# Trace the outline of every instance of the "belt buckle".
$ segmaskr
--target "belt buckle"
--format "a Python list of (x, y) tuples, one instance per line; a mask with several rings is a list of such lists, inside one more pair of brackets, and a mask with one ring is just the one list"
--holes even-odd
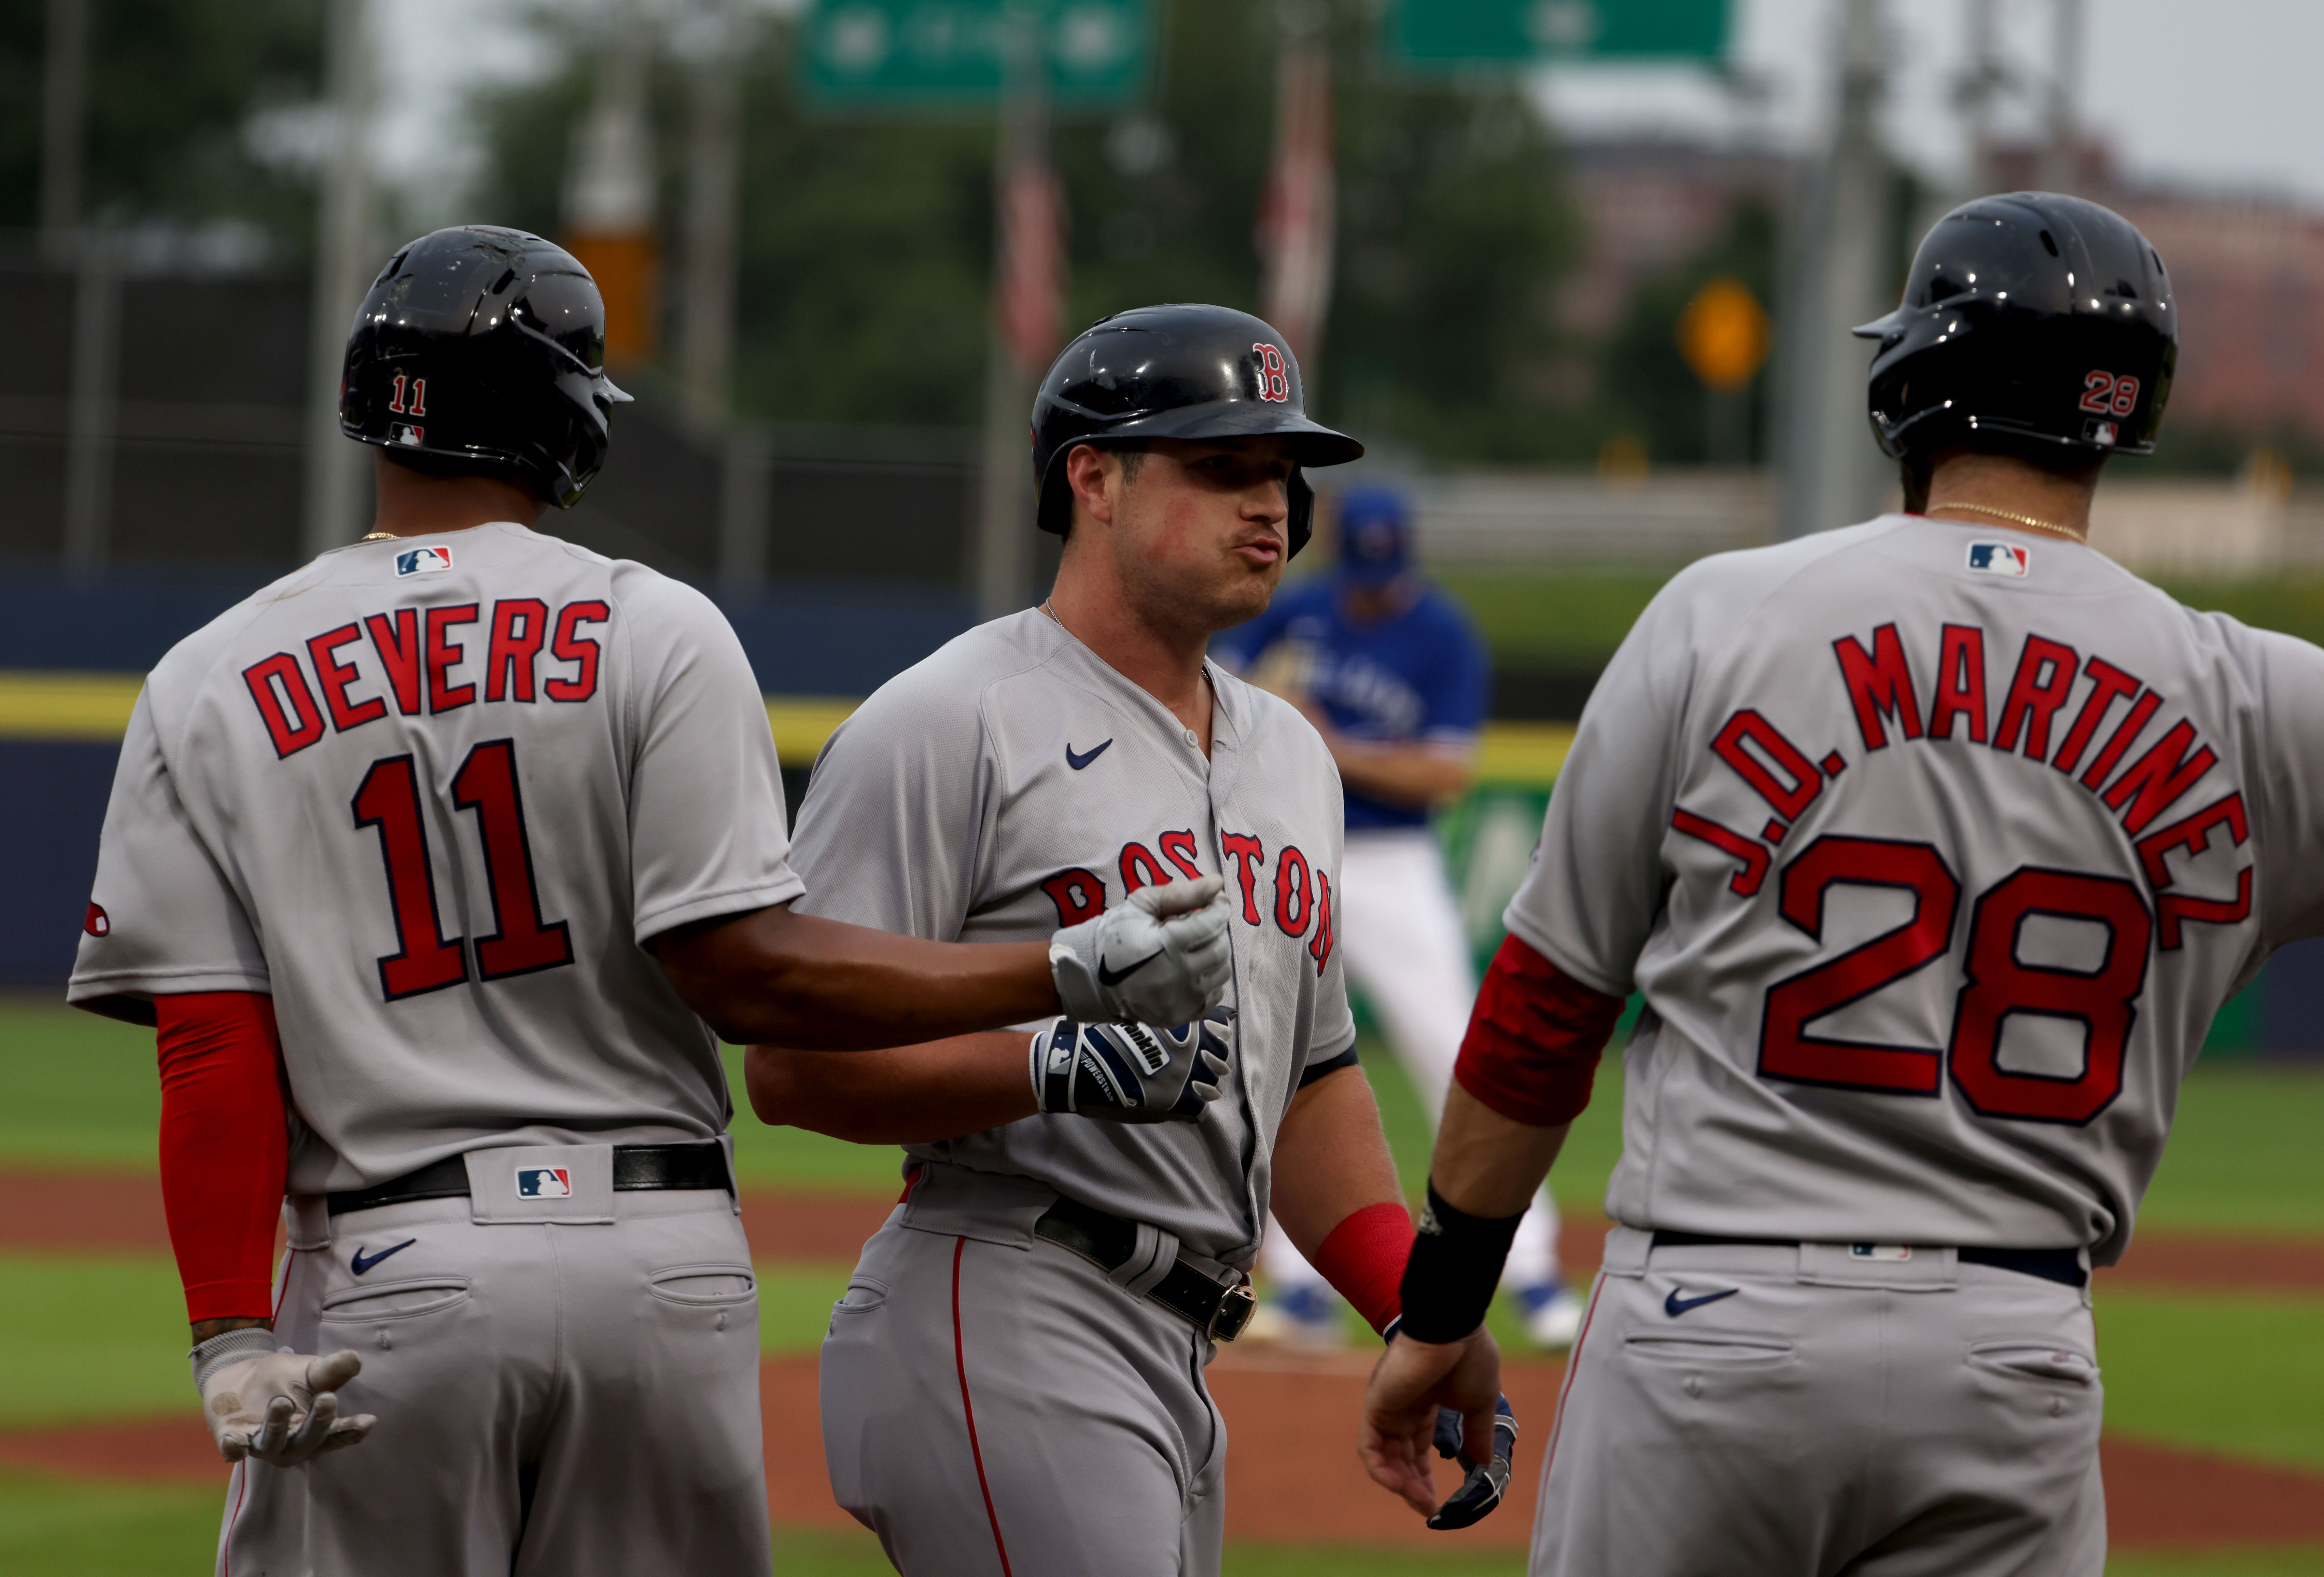
[(1231, 1343), (1240, 1335), (1255, 1313), (1258, 1305), (1255, 1294), (1248, 1282), (1223, 1290), (1221, 1300), (1207, 1326), (1206, 1332), (1213, 1340)]

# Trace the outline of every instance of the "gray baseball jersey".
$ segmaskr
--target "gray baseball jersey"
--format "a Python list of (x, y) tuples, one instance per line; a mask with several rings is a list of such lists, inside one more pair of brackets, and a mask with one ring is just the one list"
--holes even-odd
[(295, 1193), (363, 1187), (483, 1145), (697, 1141), (723, 1133), (731, 1109), (715, 1039), (639, 944), (676, 924), (783, 902), (802, 890), (787, 860), (779, 765), (757, 685), (733, 631), (706, 598), (655, 572), (503, 524), (339, 549), (257, 593), (172, 649), (150, 675), (125, 738), (69, 997), (132, 1016), (154, 995), (242, 989), (272, 995), (297, 1118), (289, 1187)]
[(1738, 1237), (2089, 1250), (2100, 1265), (2119, 1257), (2172, 1118), (2179, 1085), (2216, 1011), (2279, 944), (2324, 930), (2324, 651), (2181, 607), (2088, 547), (2029, 533), (1892, 515), (1794, 543), (1703, 560), (1674, 580), (1641, 617), (1593, 694), (1550, 807), (1536, 864), (1506, 915), (1511, 930), (1589, 987), (1643, 995), (1647, 1008), (1626, 1055), (1625, 1149), (1609, 1190), (1608, 1213), (1631, 1226)]
[(1039, 1116), (945, 1143), (907, 1146), (914, 1155), (980, 1172), (1031, 1177), (1084, 1202), (1175, 1232), (1188, 1249), (1248, 1266), (1264, 1222), (1274, 1134), (1307, 1065), (1340, 1054), (1354, 1041), (1335, 939), (1334, 895), (1342, 840), (1338, 776), (1322, 739), (1290, 707), (1210, 665), (1216, 703), (1210, 759), (1172, 714), (1036, 608), (973, 629), (881, 688), (827, 742), (799, 811), (795, 860), (811, 887), (800, 911), (940, 941), (1038, 941), (1148, 885), (1222, 873), (1240, 915), (1233, 926), (1237, 1062), (1200, 1124), (1128, 1127), (1068, 1116)]

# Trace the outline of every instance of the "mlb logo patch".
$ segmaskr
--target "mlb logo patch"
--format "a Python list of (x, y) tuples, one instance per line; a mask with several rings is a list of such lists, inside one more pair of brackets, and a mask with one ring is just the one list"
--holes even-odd
[(571, 1197), (570, 1173), (567, 1168), (547, 1168), (520, 1167), (515, 1172), (517, 1192), (520, 1198), (533, 1199), (560, 1199)]
[(2030, 552), (2023, 546), (2000, 542), (1978, 542), (1968, 544), (1967, 565), (1969, 571), (2017, 578), (2026, 578), (2030, 568)]
[(389, 442), (396, 446), (420, 448), (424, 446), (424, 428), (418, 425), (399, 422), (391, 424), (389, 431)]
[(1851, 1244), (1849, 1248), (1852, 1259), (1879, 1262), (1907, 1262), (1914, 1257), (1911, 1246), (1888, 1244)]
[(450, 548), (423, 547), (401, 552), (395, 557), (395, 573), (400, 579), (420, 573), (450, 571), (453, 567), (453, 557)]

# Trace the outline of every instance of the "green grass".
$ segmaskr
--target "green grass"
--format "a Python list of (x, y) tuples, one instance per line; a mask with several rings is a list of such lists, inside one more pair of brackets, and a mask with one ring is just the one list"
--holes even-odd
[(2246, 1063), (2200, 1064), (2184, 1084), (2175, 1129), (2140, 1217), (2141, 1225), (2174, 1228), (2324, 1233), (2324, 1147), (2316, 1137), (2324, 1128), (2324, 1067)]
[[(0, 1570), (24, 1577), (164, 1577), (208, 1570), (214, 1552), (221, 1507), (215, 1491), (187, 1488), (118, 1488), (13, 1470), (0, 1474)], [(1224, 1577), (1517, 1577), (1525, 1564), (1519, 1553), (1432, 1552), (1235, 1543), (1227, 1545)], [(2116, 1555), (2108, 1563), (2109, 1577), (2310, 1577), (2324, 1569), (2324, 1548), (2224, 1552), (2204, 1555)], [(885, 1577), (892, 1571), (868, 1531), (773, 1529), (774, 1567), (786, 1577)]]
[(152, 1169), (160, 1101), (152, 1030), (124, 1025), (63, 1006), (60, 998), (0, 997), (0, 1158), (11, 1166)]
[(173, 1487), (118, 1487), (63, 1480), (13, 1470), (0, 1475), (0, 1569), (21, 1577), (157, 1577), (211, 1570), (223, 1507), (216, 1490)]
[(197, 1411), (186, 1359), (185, 1306), (174, 1266), (165, 1256), (51, 1255), (8, 1250), (0, 1256), (0, 1428), (149, 1415), (177, 1409)]
[(2324, 1470), (2324, 1297), (2163, 1293), (2102, 1287), (2095, 1303), (2108, 1428), (2238, 1457)]
[(762, 1353), (771, 1356), (792, 1356), (816, 1351), (828, 1328), (833, 1306), (846, 1291), (851, 1267), (842, 1266), (805, 1268), (761, 1264), (757, 1266)]
[(1577, 568), (1564, 571), (1452, 571), (1435, 577), (1468, 607), (1499, 663), (1517, 666), (1598, 666), (1609, 658), (1672, 571), (1665, 570)]
[(2211, 1552), (2202, 1554), (2126, 1554), (2109, 1556), (2107, 1570), (2108, 1577), (2315, 1577), (2324, 1571), (2324, 1546), (2295, 1546)]

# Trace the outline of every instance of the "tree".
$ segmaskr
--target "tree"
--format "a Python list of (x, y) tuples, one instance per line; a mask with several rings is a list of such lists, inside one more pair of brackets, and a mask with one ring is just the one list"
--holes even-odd
[[(1555, 343), (1548, 303), (1577, 236), (1547, 129), (1514, 88), (1416, 83), (1391, 77), (1377, 58), (1371, 5), (1342, 0), (1333, 12), (1342, 199), (1339, 283), (1313, 404), (1444, 459), (1541, 459), (1570, 450), (1570, 422), (1533, 387)], [(791, 28), (775, 24), (753, 50), (745, 68), (738, 406), (750, 415), (777, 419), (973, 423), (980, 418), (991, 255), (991, 118), (879, 124), (808, 118), (792, 92)], [(1072, 220), (1070, 327), (1127, 306), (1175, 299), (1256, 307), (1260, 273), (1253, 236), (1273, 134), (1275, 44), (1270, 9), (1239, 0), (1167, 0), (1156, 92), (1148, 107), (1111, 120), (1060, 122), (1053, 145)], [(483, 107), (493, 174), (483, 216), (552, 233), (572, 124), (586, 103), (593, 62), (577, 54), (542, 80), (498, 93)], [(669, 236), (683, 197), (684, 77), (669, 69), (656, 88)]]
[[(263, 135), (296, 131), (299, 109), (314, 102), (321, 77), (323, 0), (88, 0), (91, 10), (85, 131), (84, 213), (124, 222), (239, 219), (259, 226), (279, 248), (303, 252), (311, 242), (313, 204), (311, 174), (295, 136)], [(0, 0), (0, 227), (31, 227), (38, 216), (47, 0)]]
[[(1773, 312), (1778, 254), (1777, 218), (1772, 208), (1760, 199), (1738, 199), (1723, 231), (1693, 258), (1639, 285), (1633, 292), (1614, 333), (1601, 352), (1600, 377), (1617, 422), (1638, 440), (1655, 464), (1700, 464), (1709, 458), (1706, 392), (1679, 350), (1676, 329), (1688, 305), (1705, 284), (1720, 275), (1737, 280)], [(1759, 371), (1741, 393), (1747, 409), (1748, 455), (1754, 462), (1765, 457), (1767, 436), (1772, 363)]]

